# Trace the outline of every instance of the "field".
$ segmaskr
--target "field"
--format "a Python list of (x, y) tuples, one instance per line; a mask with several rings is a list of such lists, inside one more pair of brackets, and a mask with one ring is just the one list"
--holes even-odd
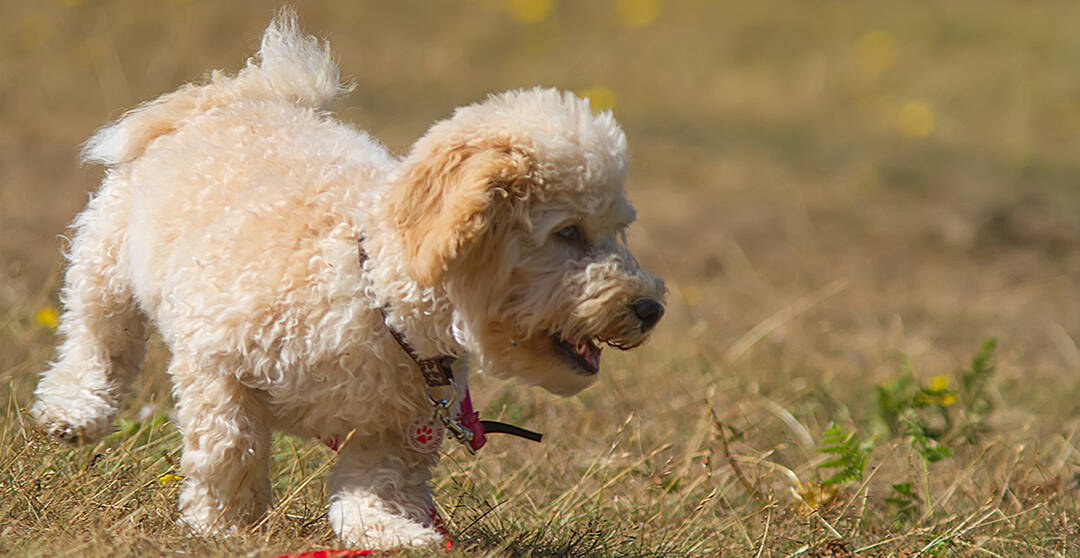
[[(546, 433), (543, 445), (495, 437), (476, 459), (449, 445), (436, 476), (439, 504), (457, 543), (451, 556), (1080, 556), (1080, 33), (1080, 3), (993, 0), (781, 2), (678, 1), (410, 0), (399, 2), (304, 2), (296, 7), (307, 30), (330, 39), (345, 74), (357, 83), (337, 112), (402, 153), (431, 123), (489, 92), (538, 84), (573, 90), (614, 111), (631, 142), (630, 196), (640, 215), (628, 241), (640, 260), (668, 282), (667, 314), (650, 343), (633, 352), (606, 351), (599, 384), (566, 400), (514, 383), (479, 377), (473, 395), (482, 412)], [(284, 437), (274, 440), (275, 510), (251, 533), (210, 540), (192, 536), (175, 523), (179, 444), (164, 367), (168, 353), (156, 338), (115, 435), (91, 447), (62, 449), (33, 429), (27, 413), (37, 374), (52, 356), (65, 229), (102, 176), (101, 168), (78, 164), (79, 143), (123, 110), (217, 69), (239, 69), (276, 7), (272, 2), (0, 1), (0, 260), (0, 555), (266, 555), (336, 546), (326, 521), (322, 477), (333, 454), (318, 442)]]

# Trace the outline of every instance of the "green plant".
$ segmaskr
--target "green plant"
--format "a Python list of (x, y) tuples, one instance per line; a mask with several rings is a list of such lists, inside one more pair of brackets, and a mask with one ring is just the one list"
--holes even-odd
[(817, 465), (817, 469), (835, 469), (833, 473), (823, 480), (800, 481), (794, 473), (790, 472), (793, 483), (792, 489), (797, 498), (796, 507), (805, 512), (828, 506), (837, 500), (841, 487), (860, 481), (873, 446), (871, 441), (859, 442), (856, 438), (856, 429), (849, 430), (837, 424), (831, 424), (823, 433), (823, 438), (816, 448), (817, 452), (833, 456)]
[(905, 429), (904, 433), (908, 436), (909, 445), (928, 463), (935, 463), (955, 454), (955, 449), (944, 444), (941, 440), (941, 432), (933, 431), (927, 428), (914, 413), (905, 413), (900, 419)]
[(875, 423), (872, 427), (878, 435), (886, 433), (906, 436), (911, 447), (928, 463), (935, 463), (953, 455), (956, 447), (968, 442), (984, 429), (985, 419), (992, 410), (993, 405), (986, 392), (993, 369), (993, 352), (997, 341), (992, 338), (985, 341), (972, 360), (968, 369), (960, 373), (959, 389), (952, 391), (950, 377), (945, 374), (934, 376), (925, 385), (917, 380), (909, 359), (902, 354), (902, 375), (876, 387)]
[(818, 469), (837, 469), (833, 474), (821, 482), (822, 485), (843, 485), (861, 480), (872, 447), (869, 442), (861, 443), (856, 440), (856, 433), (855, 429), (847, 430), (840, 425), (832, 424), (824, 431), (822, 441), (816, 449), (817, 452), (833, 456), (824, 462), (817, 465)]
[(973, 356), (968, 369), (961, 373), (958, 393), (959, 409), (962, 413), (963, 419), (957, 429), (956, 436), (965, 441), (969, 441), (984, 432), (986, 417), (994, 410), (994, 405), (987, 392), (991, 376), (995, 368), (994, 354), (997, 343), (996, 338), (990, 338), (984, 342), (979, 351)]
[(891, 484), (891, 494), (884, 499), (888, 506), (889, 514), (893, 517), (896, 524), (903, 524), (913, 522), (918, 511), (918, 504), (919, 500), (918, 496), (914, 491), (910, 482)]

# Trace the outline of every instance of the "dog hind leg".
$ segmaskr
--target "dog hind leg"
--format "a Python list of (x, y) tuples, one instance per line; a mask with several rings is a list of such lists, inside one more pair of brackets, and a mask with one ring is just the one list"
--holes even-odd
[(271, 495), (269, 472), (270, 431), (262, 392), (241, 385), (232, 375), (202, 368), (182, 352), (177, 352), (169, 368), (177, 401), (179, 426), (183, 436), (181, 471), (185, 479), (185, 486), (180, 496), (180, 509), (183, 521), (198, 533), (206, 535), (233, 531), (238, 527), (245, 527), (257, 521), (270, 506)]
[(59, 330), (64, 339), (58, 351), (58, 358), (43, 375), (35, 391), (36, 401), (31, 411), (37, 422), (54, 436), (68, 443), (91, 442), (107, 434), (131, 382), (141, 365), (145, 349), (145, 337), (143, 319), (126, 278), (124, 238), (130, 197), (128, 191), (130, 184), (111, 175), (98, 194), (75, 220), (73, 238), (61, 297), (64, 307)]

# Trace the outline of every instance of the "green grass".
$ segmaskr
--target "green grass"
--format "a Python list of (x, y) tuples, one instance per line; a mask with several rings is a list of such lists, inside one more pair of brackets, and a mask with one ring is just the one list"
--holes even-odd
[[(562, 399), (506, 381), (475, 379), (474, 399), (485, 416), (520, 422), (547, 435), (542, 445), (496, 436), (476, 459), (451, 448), (436, 473), (437, 501), (464, 556), (1071, 556), (1080, 554), (1077, 436), (1080, 422), (1080, 74), (1074, 62), (1080, 39), (1070, 26), (1080, 14), (1075, 2), (784, 2), (666, 1), (644, 27), (626, 28), (612, 2), (528, 2), (516, 17), (498, 0), (433, 2), (318, 2), (297, 7), (307, 29), (331, 39), (344, 71), (358, 86), (337, 110), (400, 153), (434, 121), (491, 91), (539, 84), (589, 92), (611, 103), (632, 144), (630, 194), (640, 214), (629, 241), (644, 265), (662, 274), (670, 287), (668, 313), (651, 343), (631, 353), (605, 353), (600, 382), (576, 398)], [(100, 178), (101, 169), (77, 166), (78, 143), (126, 108), (219, 68), (236, 69), (251, 52), (276, 5), (256, 2), (1, 2), (7, 26), (0, 30), (0, 403), (0, 555), (265, 555), (337, 545), (326, 523), (322, 482), (331, 453), (314, 440), (275, 439), (275, 509), (258, 531), (220, 539), (195, 538), (176, 525), (174, 472), (179, 450), (160, 340), (155, 340), (114, 436), (90, 448), (58, 449), (32, 428), (26, 414), (34, 384), (57, 342), (40, 310), (55, 307), (64, 229)], [(976, 373), (972, 360), (988, 338), (996, 338), (992, 372)]]

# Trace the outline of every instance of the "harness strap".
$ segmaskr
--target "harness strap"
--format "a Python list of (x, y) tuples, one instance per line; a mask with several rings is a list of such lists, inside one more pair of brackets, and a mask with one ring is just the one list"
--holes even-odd
[[(387, 308), (383, 307), (379, 309), (383, 319), (383, 324), (400, 347), (417, 365), (423, 376), (426, 385), (430, 388), (454, 386), (452, 367), (457, 358), (449, 355), (433, 358), (421, 358), (400, 332), (387, 323)], [(466, 418), (472, 436), (465, 439), (455, 433), (455, 436), (473, 452), (479, 449), (484, 443), (484, 433), (504, 433), (537, 442), (542, 441), (542, 434), (502, 422), (489, 420), (476, 420), (478, 414), (472, 411), (470, 403), (468, 411), (462, 407), (462, 418)], [(362, 264), (367, 258), (367, 254), (363, 247), (363, 235), (357, 238), (359, 260)], [(429, 395), (434, 406), (438, 406), (438, 402)], [(467, 391), (463, 403), (469, 401), (469, 396)]]
[(451, 385), (453, 381), (452, 364), (457, 360), (453, 357), (448, 355), (434, 358), (421, 358), (404, 338), (402, 334), (386, 323), (387, 311), (385, 307), (380, 309), (384, 324), (394, 339), (403, 350), (418, 366), (424, 378), (426, 384), (430, 387), (442, 387)]

